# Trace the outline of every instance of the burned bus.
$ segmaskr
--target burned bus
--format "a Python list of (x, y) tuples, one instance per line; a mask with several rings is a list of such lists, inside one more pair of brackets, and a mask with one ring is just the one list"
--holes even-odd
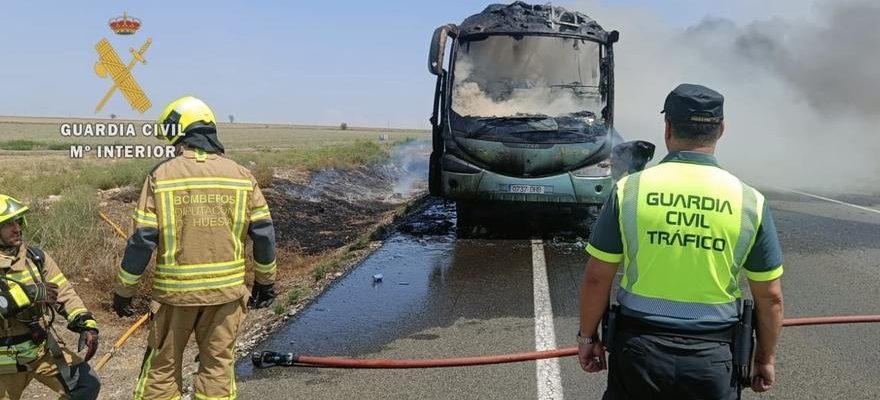
[[(460, 220), (466, 215), (501, 204), (556, 205), (571, 207), (601, 205), (611, 193), (614, 182), (612, 158), (613, 149), (624, 141), (614, 128), (614, 68), (613, 45), (619, 38), (618, 31), (607, 31), (587, 15), (551, 5), (530, 5), (519, 1), (509, 5), (495, 4), (464, 20), (460, 25), (449, 24), (436, 28), (431, 42), (428, 63), (429, 71), (437, 77), (432, 115), (433, 147), (430, 158), (429, 187), (431, 194), (456, 201)], [(617, 149), (617, 153), (636, 150), (653, 152), (653, 145), (633, 142)], [(448, 66), (444, 66), (444, 57), (449, 52)]]

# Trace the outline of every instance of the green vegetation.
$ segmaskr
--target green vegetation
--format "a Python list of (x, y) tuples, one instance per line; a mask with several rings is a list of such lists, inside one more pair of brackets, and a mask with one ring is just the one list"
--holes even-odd
[(322, 261), (315, 265), (313, 272), (313, 277), (315, 281), (319, 281), (324, 278), (331, 268), (331, 263), (326, 261)]
[[(149, 171), (158, 161), (154, 159), (122, 160), (90, 160), (70, 159), (64, 156), (23, 157), (0, 161), (0, 186), (5, 192), (27, 201), (54, 195), (63, 195), (75, 189), (88, 188), (94, 190), (103, 190), (130, 185), (140, 187)], [(259, 151), (231, 151), (229, 157), (250, 168), (261, 186), (270, 187), (274, 168), (283, 167), (305, 170), (314, 170), (331, 168), (344, 169), (380, 161), (387, 157), (390, 151), (389, 145), (367, 140), (360, 140), (342, 145), (305, 149), (290, 149)]]
[(58, 247), (67, 241), (78, 243), (86, 243), (94, 239), (97, 232), (95, 228), (99, 221), (97, 200), (93, 190), (87, 187), (77, 187), (68, 192), (56, 202), (52, 204), (45, 200), (31, 204), (32, 214), (28, 219), (28, 224), (25, 236), (49, 248)]
[(313, 277), (315, 281), (319, 281), (325, 277), (329, 273), (338, 271), (346, 263), (354, 258), (355, 254), (351, 252), (351, 248), (341, 254), (331, 256), (317, 263), (313, 270)]
[(293, 305), (297, 303), (305, 297), (305, 290), (298, 286), (292, 288), (287, 295), (287, 305)]
[(0, 141), (0, 150), (17, 150), (21, 151), (28, 150), (68, 150), (74, 143), (54, 142), (46, 142), (23, 139), (15, 139), (17, 140)]
[(371, 235), (363, 235), (355, 242), (348, 246), (348, 250), (353, 251), (362, 250), (368, 246), (372, 239)]
[(290, 149), (255, 151), (231, 151), (229, 157), (245, 165), (253, 163), (258, 166), (293, 167), (298, 169), (311, 170), (334, 168), (339, 169), (345, 169), (380, 161), (387, 157), (389, 153), (389, 146), (374, 141), (364, 140), (356, 140), (352, 143), (309, 149)]
[[(270, 124), (259, 124), (240, 122), (218, 124), (219, 135), (226, 148), (232, 150), (270, 148), (268, 149), (295, 148), (299, 149), (331, 146), (350, 143), (356, 140), (376, 140), (379, 135), (387, 134), (390, 142), (410, 138), (429, 138), (429, 131), (423, 130), (373, 128), (361, 128), (348, 125), (344, 130), (339, 126), (317, 126)], [(156, 138), (142, 136), (134, 137), (84, 137), (62, 136), (60, 132), (61, 124), (102, 122), (115, 124), (124, 123), (133, 123), (139, 131), (141, 124), (155, 121), (65, 119), (61, 118), (7, 117), (0, 117), (0, 137), (6, 141), (26, 140), (39, 143), (44, 146), (51, 144), (60, 144), (58, 149), (67, 150), (70, 144), (82, 145), (111, 144), (122, 142), (126, 144), (146, 144), (151, 145), (162, 144)], [(21, 150), (30, 150), (36, 148), (26, 146)]]
[(282, 302), (278, 301), (274, 301), (273, 304), (272, 309), (274, 314), (278, 315), (282, 315), (286, 313), (287, 311), (287, 305)]
[(3, 187), (4, 192), (28, 201), (54, 195), (65, 196), (79, 190), (90, 189), (93, 198), (97, 189), (103, 190), (129, 185), (141, 185), (155, 160), (128, 160), (99, 162), (83, 160), (73, 160), (62, 157), (29, 157), (0, 163), (0, 187)]

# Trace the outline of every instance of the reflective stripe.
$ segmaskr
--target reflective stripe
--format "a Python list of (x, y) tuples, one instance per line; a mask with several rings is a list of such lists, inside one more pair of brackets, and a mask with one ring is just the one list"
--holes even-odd
[(166, 192), (162, 194), (161, 202), (163, 221), (162, 230), (161, 232), (164, 239), (164, 245), (163, 264), (172, 265), (175, 263), (176, 241), (175, 239), (176, 229), (174, 217), (174, 208), (171, 192)]
[(38, 345), (30, 340), (14, 345), (0, 347), (0, 365), (15, 365), (21, 363), (23, 364), (31, 362), (42, 356), (45, 350), (45, 342), (43, 342)]
[(275, 271), (277, 266), (276, 264), (276, 260), (274, 260), (268, 264), (261, 264), (257, 262), (255, 262), (255, 271), (261, 273), (270, 273)]
[(183, 265), (164, 265), (160, 264), (156, 266), (156, 277), (161, 278), (178, 276), (183, 277), (197, 275), (227, 275), (236, 274), (243, 271), (245, 264), (245, 260), (241, 259), (228, 262), (201, 264)]
[(623, 259), (623, 254), (615, 254), (602, 251), (588, 243), (586, 247), (586, 252), (592, 257), (604, 262), (609, 263), (620, 263)]
[(755, 272), (746, 270), (746, 274), (749, 279), (753, 281), (768, 281), (776, 279), (783, 275), (783, 265), (778, 266), (778, 267), (768, 271), (759, 272)]
[(270, 219), (271, 217), (268, 205), (252, 209), (250, 219), (251, 221), (255, 221), (263, 219)]
[(80, 314), (87, 312), (87, 309), (83, 307), (79, 307), (72, 310), (68, 313), (67, 319), (68, 321), (72, 321)]
[(59, 273), (54, 277), (50, 278), (49, 281), (50, 282), (54, 283), (60, 286), (69, 281), (66, 278), (63, 274), (64, 273)]
[(194, 398), (197, 400), (234, 400), (236, 399), (236, 395), (234, 391), (233, 391), (231, 395), (227, 396), (215, 397), (208, 396), (200, 393), (195, 393)]
[(731, 266), (731, 276), (726, 291), (734, 297), (738, 291), (739, 285), (740, 269), (744, 264), (749, 251), (754, 243), (756, 236), (757, 230), (760, 225), (760, 214), (764, 210), (759, 208), (759, 200), (754, 190), (745, 184), (741, 184), (742, 188), (742, 203), (740, 229), (733, 252), (733, 263)]
[(234, 215), (234, 220), (232, 232), (231, 232), (234, 245), (234, 257), (239, 258), (244, 258), (244, 252), (242, 240), (244, 225), (245, 227), (245, 216), (246, 204), (245, 191), (240, 190), (236, 192), (236, 201)]
[(30, 272), (26, 271), (7, 273), (6, 276), (7, 277), (23, 284), (29, 282), (33, 282), (33, 276)]
[(222, 288), (244, 284), (244, 272), (230, 276), (225, 276), (217, 278), (196, 279), (188, 280), (158, 279), (154, 279), (153, 289), (162, 290), (168, 292), (182, 292)]
[(156, 227), (158, 226), (158, 222), (157, 217), (155, 214), (144, 211), (136, 208), (132, 216), (132, 217), (135, 222), (139, 224)]
[(638, 273), (637, 256), (639, 247), (638, 228), (638, 216), (639, 184), (642, 173), (636, 173), (628, 176), (623, 183), (622, 193), (619, 197), (620, 205), (620, 225), (622, 234), (625, 240), (623, 242), (627, 261), (625, 264), (625, 286), (622, 286), (627, 290), (631, 290), (638, 278)]
[(687, 319), (692, 319), (704, 321), (728, 321), (738, 317), (738, 302), (735, 300), (729, 303), (711, 304), (671, 301), (666, 299), (652, 298), (638, 295), (622, 289), (618, 291), (617, 299), (620, 304), (630, 309), (648, 314)]
[(267, 219), (271, 219), (271, 215), (267, 210), (266, 212), (262, 212), (254, 213), (251, 214), (251, 221), (255, 221)]
[(140, 281), (141, 275), (132, 274), (126, 271), (124, 267), (120, 267), (117, 277), (124, 283), (130, 285), (136, 285)]
[(30, 304), (30, 300), (24, 291), (22, 287), (17, 284), (13, 282), (8, 282), (9, 292), (16, 304), (20, 308), (24, 308)]
[(244, 179), (238, 179), (214, 177), (206, 178), (187, 178), (156, 181), (155, 193), (184, 189), (197, 189), (214, 188), (221, 189), (244, 190), (249, 191), (253, 190), (253, 185), (251, 181)]
[(156, 350), (148, 347), (148, 353), (145, 358), (142, 366), (141, 373), (138, 380), (134, 393), (134, 400), (142, 400), (143, 396), (146, 386), (148, 373), (151, 368), (152, 360), (156, 354)]

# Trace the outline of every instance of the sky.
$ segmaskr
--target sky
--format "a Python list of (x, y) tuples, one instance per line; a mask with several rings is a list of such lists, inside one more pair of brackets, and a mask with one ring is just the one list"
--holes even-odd
[[(427, 48), (434, 28), (448, 22), (456, 23), (485, 7), (489, 2), (455, 0), (433, 1), (414, 0), (354, 1), (197, 1), (175, 2), (111, 1), (69, 2), (21, 1), (3, 2), (0, 8), (0, 115), (93, 117), (96, 104), (113, 83), (96, 75), (92, 67), (98, 58), (93, 46), (102, 38), (108, 38), (125, 63), (131, 58), (128, 48), (138, 49), (148, 37), (154, 40), (145, 55), (147, 65), (137, 64), (132, 73), (154, 105), (144, 115), (137, 114), (117, 91), (97, 117), (155, 118), (165, 104), (182, 95), (194, 95), (206, 101), (223, 121), (233, 114), (236, 121), (336, 125), (342, 122), (355, 126), (427, 128), (435, 78), (426, 71)], [(638, 12), (682, 30), (711, 14), (741, 21), (778, 14), (794, 15), (809, 13), (808, 2), (772, 1), (673, 0), (660, 2), (643, 0), (611, 0), (603, 1), (566, 1), (559, 4), (591, 14)], [(142, 28), (133, 36), (114, 35), (106, 23), (124, 12), (142, 21)], [(625, 45), (628, 32), (623, 31), (621, 46)]]

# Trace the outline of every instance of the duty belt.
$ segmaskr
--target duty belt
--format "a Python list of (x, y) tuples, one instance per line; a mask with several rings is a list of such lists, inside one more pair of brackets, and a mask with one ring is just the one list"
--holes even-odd
[(626, 332), (636, 334), (643, 334), (686, 338), (727, 343), (734, 343), (735, 325), (728, 328), (724, 328), (719, 330), (709, 330), (697, 331), (678, 329), (673, 329), (654, 325), (641, 319), (632, 317), (619, 313), (617, 316), (617, 328), (619, 332)]

